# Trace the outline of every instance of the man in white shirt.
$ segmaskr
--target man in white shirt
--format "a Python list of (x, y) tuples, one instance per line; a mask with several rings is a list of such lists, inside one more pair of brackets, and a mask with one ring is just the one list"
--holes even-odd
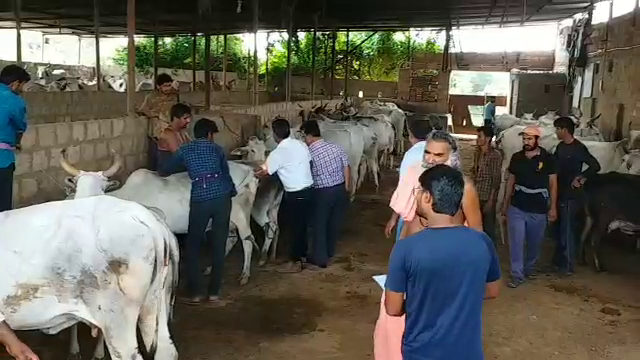
[(18, 360), (40, 360), (27, 345), (20, 341), (12, 330), (5, 321), (4, 317), (0, 312), (0, 343), (4, 345), (8, 353), (13, 357)]
[(311, 156), (307, 145), (300, 141), (290, 137), (290, 123), (285, 119), (276, 119), (271, 123), (274, 139), (279, 145), (269, 155), (264, 165), (255, 171), (258, 177), (277, 174), (285, 189), (284, 202), (286, 217), (292, 237), (290, 241), (290, 261), (277, 271), (284, 273), (297, 273), (303, 270), (303, 262), (306, 258), (308, 245), (307, 238), (307, 231), (311, 208), (311, 201), (313, 180), (311, 170)]
[[(400, 167), (400, 172), (399, 176), (403, 177), (412, 165), (423, 160), (425, 155), (426, 138), (432, 130), (432, 128), (428, 121), (415, 119), (408, 122), (409, 139), (412, 146), (404, 155)], [(385, 234), (387, 238), (390, 236), (393, 229), (397, 224), (396, 236), (396, 240), (398, 239), (402, 229), (403, 221), (397, 213), (393, 212), (385, 228)]]

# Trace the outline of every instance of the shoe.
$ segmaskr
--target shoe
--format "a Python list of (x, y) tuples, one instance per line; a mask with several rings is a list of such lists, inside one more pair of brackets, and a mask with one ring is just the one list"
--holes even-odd
[(510, 288), (516, 288), (523, 284), (525, 282), (524, 279), (513, 277), (512, 277), (511, 281), (506, 285)]
[(529, 272), (525, 272), (525, 277), (530, 280), (535, 280), (538, 276), (537, 271), (533, 270)]
[(286, 263), (279, 267), (276, 271), (279, 273), (290, 274), (299, 273), (301, 272), (303, 268), (302, 261), (292, 261)]

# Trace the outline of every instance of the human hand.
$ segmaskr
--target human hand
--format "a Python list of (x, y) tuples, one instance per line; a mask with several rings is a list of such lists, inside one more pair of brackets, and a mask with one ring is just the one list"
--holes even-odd
[(557, 220), (557, 212), (556, 208), (552, 206), (549, 210), (548, 215), (548, 220), (549, 222), (553, 222)]
[(18, 339), (16, 337), (15, 340), (9, 341), (11, 342), (6, 343), (5, 347), (8, 353), (17, 360), (39, 360), (39, 357), (25, 344)]
[(396, 226), (397, 222), (397, 217), (393, 216), (392, 216), (387, 223), (385, 227), (385, 234), (386, 238), (389, 238), (390, 237), (394, 227)]
[(506, 217), (508, 209), (508, 205), (506, 204), (504, 204), (501, 209), (500, 212), (500, 216), (505, 217)]
[(586, 180), (587, 179), (582, 176), (577, 176), (572, 182), (572, 187), (577, 189), (578, 188), (582, 187), (586, 181)]

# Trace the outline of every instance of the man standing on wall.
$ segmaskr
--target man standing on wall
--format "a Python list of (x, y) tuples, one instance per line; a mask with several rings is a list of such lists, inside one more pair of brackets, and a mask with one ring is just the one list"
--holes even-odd
[(278, 271), (284, 273), (297, 273), (303, 270), (303, 262), (307, 256), (308, 245), (307, 230), (309, 224), (313, 179), (311, 171), (311, 155), (307, 146), (302, 142), (290, 137), (290, 123), (285, 119), (277, 118), (271, 124), (274, 139), (278, 145), (269, 155), (265, 163), (260, 167), (255, 169), (256, 176), (261, 177), (277, 174), (284, 187), (284, 204), (286, 212), (285, 218), (288, 222), (291, 236), (290, 245), (290, 262), (285, 265)]
[(179, 95), (173, 84), (173, 80), (170, 75), (162, 73), (158, 75), (155, 81), (156, 90), (146, 96), (138, 112), (149, 119), (148, 134), (148, 139), (149, 143), (148, 150), (148, 165), (150, 170), (157, 170), (157, 142), (161, 132), (170, 125), (170, 110), (172, 106), (179, 102)]
[(314, 209), (313, 217), (314, 221), (313, 227), (314, 231), (312, 255), (308, 261), (311, 265), (321, 268), (326, 268), (330, 259), (334, 256), (336, 243), (340, 233), (347, 205), (349, 201), (348, 195), (351, 177), (347, 154), (341, 146), (327, 142), (322, 139), (318, 123), (314, 120), (309, 120), (302, 123), (300, 129), (305, 136), (305, 141), (309, 148), (312, 160), (312, 165)]
[[(552, 222), (556, 220), (557, 186), (555, 158), (539, 145), (540, 131), (537, 126), (527, 126), (521, 134), (523, 141), (523, 149), (513, 155), (510, 162), (504, 200), (501, 213), (507, 217), (511, 267), (511, 281), (507, 285), (513, 289), (524, 283), (525, 277), (530, 278), (534, 277), (534, 267), (537, 261), (541, 245), (544, 238), (548, 220)], [(526, 259), (524, 255), (525, 249), (526, 242)]]
[[(575, 124), (569, 117), (560, 117), (554, 121), (557, 136), (561, 141), (556, 148), (555, 154), (558, 171), (558, 219), (556, 239), (556, 248), (553, 260), (553, 264), (562, 274), (571, 275), (574, 271), (575, 250), (578, 244), (580, 232), (582, 228), (580, 222), (582, 211), (584, 207), (581, 190), (587, 179), (599, 172), (601, 168), (598, 162), (589, 151), (585, 145), (574, 137)], [(584, 163), (589, 167), (582, 171)]]
[(30, 81), (30, 75), (22, 68), (16, 65), (7, 65), (0, 73), (0, 212), (12, 209), (13, 185), (13, 177), (15, 169), (15, 151), (20, 149), (20, 142), (23, 135), (27, 128), (26, 113), (26, 104), (20, 95), (25, 84)]
[(501, 169), (502, 157), (499, 151), (492, 146), (493, 128), (486, 126), (482, 126), (477, 129), (476, 149), (472, 171), (472, 177), (478, 193), (482, 214), (482, 220), (484, 232), (496, 243), (495, 238), (496, 208), (497, 197), (501, 182)]
[(487, 101), (484, 110), (484, 126), (487, 126), (492, 128), (493, 130), (495, 123), (495, 103), (496, 99), (495, 96), (487, 96)]

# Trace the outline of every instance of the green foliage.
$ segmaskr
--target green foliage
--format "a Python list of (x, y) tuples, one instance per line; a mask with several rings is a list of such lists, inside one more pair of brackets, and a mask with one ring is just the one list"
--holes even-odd
[[(192, 55), (193, 38), (189, 35), (170, 38), (161, 38), (159, 42), (159, 56), (158, 67), (164, 68), (187, 69), (192, 69), (193, 60)], [(228, 57), (227, 70), (241, 74), (247, 74), (247, 54), (243, 52), (243, 39), (239, 36), (227, 36)], [(141, 71), (147, 71), (153, 67), (153, 38), (144, 38), (136, 41), (136, 68)], [(211, 45), (211, 70), (222, 71), (223, 55), (224, 44), (222, 35), (218, 36), (212, 36)], [(196, 38), (196, 66), (198, 70), (204, 70), (205, 39), (202, 35)], [(126, 66), (128, 58), (127, 48), (123, 47), (116, 50), (116, 54), (113, 58), (114, 64)]]

